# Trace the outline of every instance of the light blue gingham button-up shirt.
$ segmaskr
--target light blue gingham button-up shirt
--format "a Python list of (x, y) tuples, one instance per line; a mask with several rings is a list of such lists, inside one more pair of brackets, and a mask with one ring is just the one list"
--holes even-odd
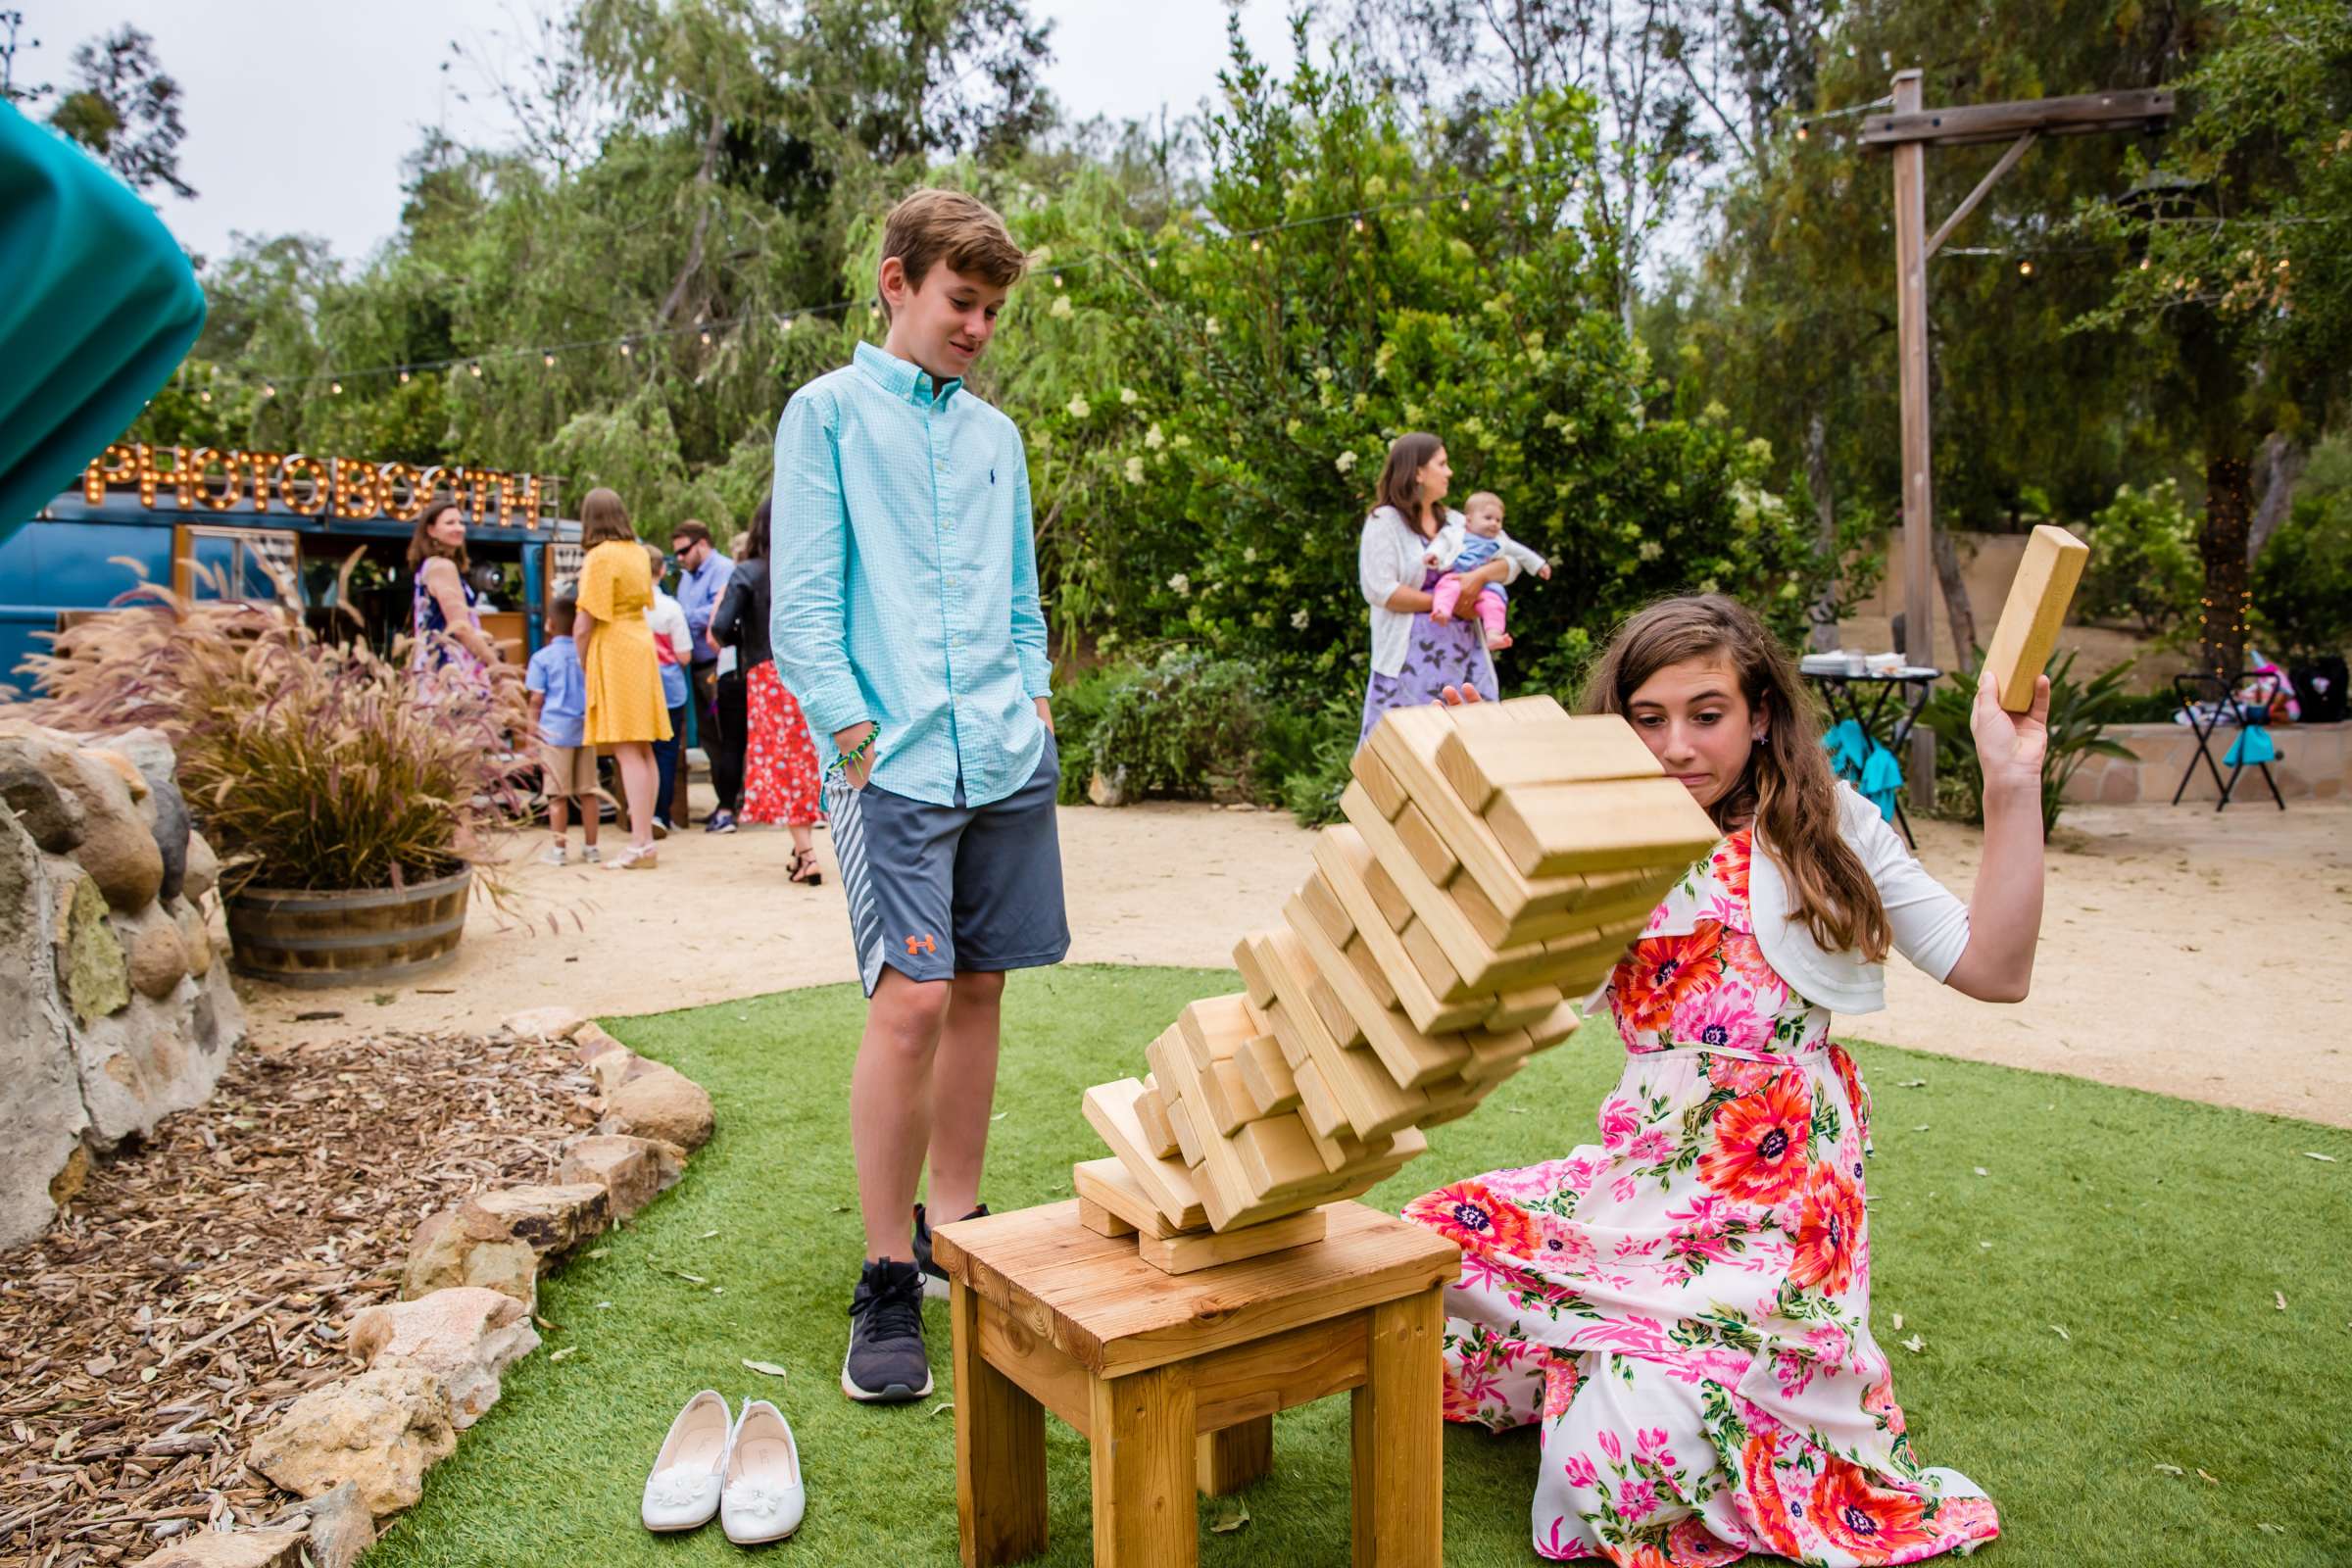
[(777, 671), (800, 703), (826, 766), (837, 759), (833, 734), (866, 719), (878, 725), (872, 780), (892, 793), (933, 804), (954, 806), (958, 779), (971, 808), (1008, 797), (1035, 774), (1046, 741), (1034, 700), (1051, 691), (1046, 628), (1040, 606), (1025, 451), (1013, 421), (952, 379), (939, 383), (918, 367), (861, 342), (852, 365), (806, 383), (787, 403), (776, 437), (771, 531), (771, 635)]

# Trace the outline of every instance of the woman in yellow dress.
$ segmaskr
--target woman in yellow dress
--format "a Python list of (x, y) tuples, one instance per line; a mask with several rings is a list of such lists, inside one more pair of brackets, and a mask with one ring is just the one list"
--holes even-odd
[(653, 600), (649, 561), (629, 522), (624, 504), (612, 489), (591, 489), (581, 504), (582, 545), (586, 553), (576, 593), (575, 634), (586, 685), (585, 745), (611, 747), (620, 771), (630, 827), (630, 848), (608, 863), (614, 869), (653, 868), (657, 863), (652, 820), (659, 779), (652, 743), (671, 738), (671, 730), (662, 697), (657, 650), (645, 612)]

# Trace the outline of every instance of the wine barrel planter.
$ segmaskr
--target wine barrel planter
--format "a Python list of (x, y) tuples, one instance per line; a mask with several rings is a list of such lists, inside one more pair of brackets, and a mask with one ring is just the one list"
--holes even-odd
[(472, 872), (468, 869), (398, 890), (312, 891), (250, 887), (224, 900), (233, 967), (240, 974), (305, 989), (398, 982), (431, 972), (453, 961), (465, 923)]

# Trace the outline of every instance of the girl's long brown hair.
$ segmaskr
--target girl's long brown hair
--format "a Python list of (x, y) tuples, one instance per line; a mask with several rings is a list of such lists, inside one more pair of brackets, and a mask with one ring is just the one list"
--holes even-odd
[(616, 492), (605, 487), (597, 487), (587, 492), (582, 501), (580, 517), (582, 529), (580, 544), (584, 551), (604, 543), (616, 541), (637, 542), (623, 502)]
[[(1419, 469), (1445, 449), (1441, 438), (1426, 432), (1409, 432), (1396, 438), (1388, 452), (1378, 485), (1377, 503), (1395, 508), (1416, 534), (1424, 534), (1424, 509), (1417, 480)], [(1442, 511), (1437, 519), (1442, 528), (1444, 517)]]
[(1718, 828), (1728, 833), (1748, 820), (1786, 878), (1791, 897), (1790, 916), (1801, 919), (1816, 942), (1829, 952), (1858, 952), (1870, 963), (1883, 960), (1891, 943), (1891, 930), (1876, 885), (1841, 832), (1837, 781), (1790, 662), (1753, 611), (1723, 595), (1699, 595), (1663, 600), (1635, 614), (1612, 639), (1588, 682), (1584, 707), (1591, 712), (1626, 713), (1634, 693), (1662, 667), (1690, 661), (1718, 662), (1734, 670), (1749, 708), (1767, 724), (1739, 783), (1709, 808)]
[(462, 579), (467, 573), (470, 564), (463, 541), (453, 549), (445, 549), (429, 535), (429, 529), (443, 513), (461, 506), (454, 500), (430, 502), (416, 520), (407, 555), (408, 567), (413, 574), (425, 560), (437, 557), (452, 560)]

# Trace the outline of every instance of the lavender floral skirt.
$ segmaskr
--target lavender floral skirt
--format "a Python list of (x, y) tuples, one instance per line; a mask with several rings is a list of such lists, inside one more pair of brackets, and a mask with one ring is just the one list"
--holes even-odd
[[(1357, 749), (1364, 744), (1382, 715), (1393, 709), (1439, 703), (1443, 687), (1474, 688), (1489, 702), (1499, 697), (1495, 675), (1479, 621), (1474, 615), (1459, 615), (1446, 623), (1434, 622), (1426, 612), (1414, 616), (1404, 662), (1396, 675), (1370, 674)], [(1431, 568), (1422, 589), (1432, 591), (1444, 573)]]

